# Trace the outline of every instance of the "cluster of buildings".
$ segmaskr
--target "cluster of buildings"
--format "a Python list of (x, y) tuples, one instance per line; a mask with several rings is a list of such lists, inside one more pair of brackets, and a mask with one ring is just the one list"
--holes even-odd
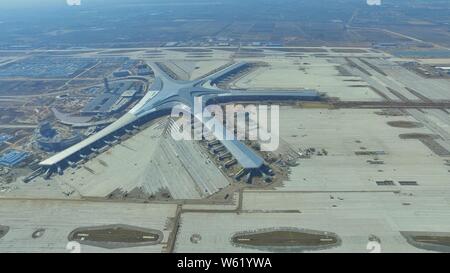
[(49, 152), (55, 152), (63, 150), (83, 140), (83, 136), (78, 133), (74, 133), (70, 135), (64, 136), (51, 126), (50, 122), (43, 122), (35, 132), (36, 138), (37, 143), (40, 149)]
[(441, 72), (441, 73), (445, 74), (450, 75), (450, 66), (440, 66), (435, 68)]
[(146, 64), (142, 64), (137, 66), (137, 75), (142, 76), (147, 76), (152, 74), (153, 72), (150, 67)]
[(25, 77), (52, 78), (69, 77), (75, 75), (84, 68), (94, 65), (97, 61), (96, 59), (92, 58), (59, 57), (40, 56), (36, 56), (34, 57), (26, 58), (22, 60), (15, 62), (0, 71), (0, 77), (19, 77), (17, 76)]
[[(17, 166), (29, 157), (31, 155), (28, 153), (12, 149), (7, 149), (7, 151), (1, 154), (0, 157), (0, 166), (5, 167), (11, 168)], [(14, 138), (13, 136), (5, 134), (0, 134), (0, 146), (4, 145), (2, 144), (7, 144), (8, 141)]]
[(9, 150), (1, 155), (0, 158), (0, 166), (8, 167), (10, 168), (18, 166), (18, 165), (26, 160), (30, 155), (29, 153), (21, 151), (15, 150)]
[[(147, 76), (152, 74), (152, 71), (150, 67), (146, 64), (140, 64), (136, 66), (136, 74), (139, 76)], [(128, 69), (123, 69), (113, 72), (113, 77), (118, 78), (125, 78), (133, 75), (132, 71), (131, 71)]]
[(106, 78), (105, 81), (103, 92), (97, 96), (86, 105), (81, 111), (81, 115), (100, 115), (105, 116), (113, 114), (119, 112), (123, 110), (132, 102), (136, 95), (140, 90), (135, 90), (135, 81), (122, 81), (110, 84)]
[[(245, 63), (236, 63), (216, 73), (196, 81), (178, 81), (173, 79), (155, 63), (152, 68), (156, 76), (155, 80), (150, 89), (158, 94), (153, 96), (152, 92), (147, 93), (131, 110), (116, 121), (97, 133), (69, 148), (39, 163), (46, 177), (50, 177), (55, 171), (61, 174), (66, 166), (72, 166), (81, 160), (88, 158), (90, 154), (101, 153), (103, 148), (113, 144), (123, 134), (131, 132), (140, 125), (164, 113), (170, 112), (173, 107), (181, 103), (192, 109), (195, 97), (204, 97), (203, 103), (214, 102), (220, 103), (234, 101), (271, 101), (284, 100), (288, 101), (297, 100), (316, 101), (321, 99), (321, 95), (317, 91), (307, 90), (275, 91), (271, 90), (255, 91), (230, 90), (204, 87), (206, 83), (214, 85), (248, 68), (249, 64)], [(271, 172), (262, 157), (237, 139), (229, 140), (222, 137), (217, 131), (225, 132), (224, 125), (214, 118), (210, 121), (196, 116), (197, 122), (214, 128), (224, 128), (218, 130), (207, 129), (212, 132), (218, 141), (208, 144), (211, 151), (225, 162), (226, 167), (238, 164), (243, 168), (236, 176), (237, 180), (244, 179), (249, 182), (256, 175), (270, 176)], [(112, 86), (105, 80), (105, 95), (110, 96), (122, 96), (130, 89), (128, 85)], [(102, 99), (96, 99), (87, 105), (87, 109), (96, 109), (104, 112), (111, 108), (112, 104), (108, 107), (101, 106), (110, 101), (106, 98)]]

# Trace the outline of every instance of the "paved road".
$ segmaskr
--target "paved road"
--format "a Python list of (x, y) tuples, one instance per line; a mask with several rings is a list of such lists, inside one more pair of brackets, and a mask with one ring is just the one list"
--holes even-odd
[(9, 124), (3, 125), (4, 124), (0, 125), (0, 129), (34, 129), (38, 127), (38, 125), (15, 125)]

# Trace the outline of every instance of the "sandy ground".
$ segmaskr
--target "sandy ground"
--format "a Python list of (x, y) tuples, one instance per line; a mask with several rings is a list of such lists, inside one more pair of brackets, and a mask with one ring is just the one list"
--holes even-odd
[(168, 191), (174, 199), (197, 199), (208, 196), (227, 186), (230, 183), (202, 151), (196, 142), (190, 141), (175, 141), (169, 136), (162, 136), (165, 120), (138, 133), (127, 140), (113, 147), (106, 152), (89, 161), (75, 170), (68, 170), (65, 175), (55, 177), (55, 180), (63, 184), (67, 184), (82, 196), (93, 197), (104, 197), (118, 189), (124, 192), (131, 192), (138, 187), (141, 191), (148, 195), (154, 195), (158, 193)]
[(337, 69), (338, 64), (334, 63), (330, 60), (324, 58), (310, 57), (305, 57), (300, 59), (264, 59), (270, 67), (261, 68), (255, 72), (241, 78), (238, 82), (234, 83), (234, 87), (238, 88), (261, 89), (311, 89), (325, 93), (331, 97), (338, 97), (342, 100), (380, 100), (379, 96), (367, 87), (367, 86), (359, 77), (349, 76), (342, 76)]
[[(124, 248), (112, 250), (96, 247), (81, 245), (81, 252), (162, 252), (167, 243), (170, 230), (166, 228), (168, 217), (174, 217), (176, 205), (158, 205), (115, 203), (83, 202), (77, 201), (51, 201), (45, 200), (37, 201), (26, 201), (0, 200), (0, 224), (10, 228), (9, 232), (0, 240), (0, 252), (41, 252), (48, 253), (55, 252), (70, 253), (66, 248), (68, 241), (68, 236), (70, 232), (79, 227), (87, 227), (120, 224), (124, 224), (146, 228), (159, 230), (163, 232), (164, 238), (161, 244), (152, 246), (129, 248)], [(41, 238), (32, 238), (32, 234), (39, 229), (46, 229)]]
[[(426, 127), (418, 128), (398, 128), (389, 126), (386, 122), (399, 120), (408, 121), (416, 121), (411, 117), (406, 116), (398, 117), (387, 117), (374, 114), (375, 110), (363, 110), (283, 109), (280, 124), (281, 137), (295, 148), (309, 148), (324, 149), (328, 152), (328, 156), (314, 156), (310, 159), (300, 160), (300, 166), (293, 168), (290, 181), (286, 182), (284, 190), (290, 189), (313, 190), (380, 190), (375, 181), (384, 180), (416, 180), (421, 186), (440, 187), (446, 187), (445, 181), (449, 178), (449, 167), (444, 165), (444, 158), (437, 156), (418, 140), (403, 140), (399, 138), (399, 134), (410, 133), (420, 133), (433, 134)], [(385, 155), (373, 156), (365, 156), (355, 155), (356, 151), (377, 151), (385, 153)], [(376, 159), (385, 161), (384, 165), (371, 164), (366, 161)]]

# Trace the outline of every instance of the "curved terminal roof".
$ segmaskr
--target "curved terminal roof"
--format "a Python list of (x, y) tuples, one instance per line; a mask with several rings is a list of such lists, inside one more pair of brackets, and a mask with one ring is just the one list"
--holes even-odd
[[(155, 74), (155, 80), (150, 89), (137, 105), (121, 118), (94, 135), (67, 149), (41, 162), (40, 165), (46, 167), (51, 167), (56, 166), (68, 158), (78, 153), (139, 119), (149, 114), (163, 110), (170, 110), (176, 105), (182, 104), (192, 109), (195, 97), (206, 97), (203, 104), (208, 100), (215, 98), (226, 101), (239, 100), (304, 99), (311, 100), (318, 97), (318, 93), (313, 91), (234, 91), (203, 87), (208, 83), (211, 83), (216, 79), (227, 76), (249, 65), (246, 63), (236, 63), (224, 69), (202, 79), (191, 81), (181, 81), (173, 79), (158, 66), (155, 62), (151, 66)], [(265, 161), (252, 150), (238, 140), (223, 140), (218, 136), (216, 136), (219, 140), (244, 168), (252, 169), (261, 167)], [(216, 121), (214, 125), (219, 127), (224, 126)]]
[(40, 163), (41, 166), (54, 166), (58, 164), (64, 160), (86, 148), (108, 136), (109, 136), (127, 125), (137, 120), (137, 117), (129, 113), (128, 113), (113, 123), (97, 133), (86, 139), (47, 159)]
[[(215, 138), (219, 140), (224, 147), (230, 152), (243, 168), (248, 169), (258, 169), (264, 164), (264, 160), (256, 153), (237, 139), (228, 140), (226, 137), (229, 134), (223, 124), (213, 117), (208, 119), (204, 119), (203, 116), (196, 115), (197, 119), (201, 120), (205, 126), (207, 130), (213, 134)], [(207, 116), (212, 116), (211, 114)], [(213, 122), (208, 122), (210, 120)]]

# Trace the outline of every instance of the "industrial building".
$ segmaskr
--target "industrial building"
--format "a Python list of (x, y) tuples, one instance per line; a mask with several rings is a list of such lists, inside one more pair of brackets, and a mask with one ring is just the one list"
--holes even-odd
[(93, 58), (60, 57), (36, 56), (25, 58), (12, 63), (0, 71), (0, 77), (19, 77), (17, 76), (40, 78), (54, 78), (69, 77), (73, 76), (84, 67), (89, 67), (95, 64), (97, 60)]
[(65, 149), (79, 142), (83, 139), (82, 135), (78, 134), (76, 134), (72, 136), (67, 138), (61, 138), (57, 136), (53, 138), (49, 139), (50, 138), (40, 138), (36, 141), (41, 149), (48, 152), (57, 152)]
[(438, 70), (448, 75), (450, 75), (450, 67), (446, 66), (442, 66), (440, 67), (436, 67)]
[(151, 75), (152, 71), (151, 69), (148, 65), (144, 64), (140, 65), (137, 66), (138, 72), (137, 70), (137, 75), (142, 76), (144, 76)]
[(29, 153), (16, 150), (10, 150), (0, 156), (0, 165), (3, 166), (8, 167), (10, 168), (15, 167), (21, 163), (29, 157), (30, 155)]
[(131, 72), (128, 70), (118, 70), (120, 71), (113, 72), (113, 76), (117, 78), (127, 77), (131, 75)]
[(49, 152), (57, 152), (65, 149), (76, 144), (77, 143), (83, 140), (83, 136), (79, 133), (75, 133), (65, 136), (64, 136), (59, 132), (53, 128), (49, 122), (43, 122), (38, 128), (35, 133), (37, 143), (40, 149)]
[(81, 111), (81, 115), (108, 115), (116, 113), (121, 111), (125, 109), (133, 100), (135, 96), (139, 91), (134, 89), (134, 81), (126, 81), (118, 82), (111, 84), (105, 79), (104, 91), (89, 102)]
[(109, 93), (103, 93), (95, 98), (87, 104), (81, 112), (84, 115), (110, 114), (112, 113), (112, 109), (114, 104), (119, 100), (120, 96), (120, 95), (113, 94)]

